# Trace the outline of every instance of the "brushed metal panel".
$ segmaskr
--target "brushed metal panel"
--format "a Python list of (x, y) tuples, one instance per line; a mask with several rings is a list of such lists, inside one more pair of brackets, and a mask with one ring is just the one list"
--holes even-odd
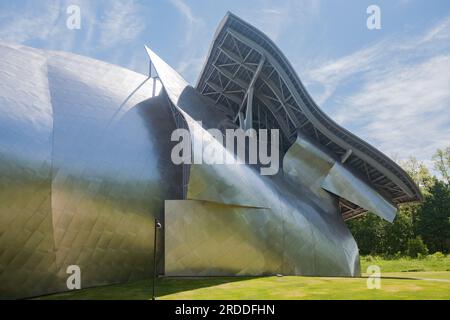
[[(19, 46), (2, 46), (0, 97), (0, 201), (0, 263), (1, 297), (8, 298), (24, 297), (66, 290), (66, 268), (73, 264), (81, 267), (81, 286), (86, 287), (146, 278), (152, 274), (153, 263), (153, 225), (155, 216), (163, 219), (164, 199), (176, 199), (182, 196), (182, 170), (170, 162), (170, 135), (175, 126), (166, 95), (151, 98), (152, 84), (150, 79), (133, 96), (129, 96), (147, 77), (98, 61), (66, 53), (50, 52)], [(164, 252), (163, 237), (158, 240), (159, 252)]]
[(329, 192), (347, 200), (391, 222), (395, 217), (397, 209), (368, 184), (353, 174), (346, 168), (319, 148), (306, 137), (299, 135), (296, 141), (288, 151), (283, 160), (283, 170), (288, 178), (298, 183), (302, 183), (307, 185), (311, 191), (318, 195), (322, 199), (332, 197)]
[(392, 222), (396, 216), (397, 208), (395, 207), (367, 184), (350, 172), (337, 162), (331, 169), (322, 183), (322, 187), (326, 190), (343, 198), (373, 213), (390, 222)]
[[(83, 274), (83, 285), (88, 286), (128, 281), (145, 278), (151, 274), (153, 254), (153, 225), (155, 216), (162, 219), (164, 198), (177, 197), (172, 193), (181, 183), (173, 173), (177, 171), (170, 161), (170, 135), (175, 126), (165, 95), (141, 102), (150, 92), (150, 85), (143, 87), (143, 93), (132, 97), (118, 114), (118, 109), (124, 99), (140, 82), (138, 78), (127, 84), (126, 89), (118, 89), (124, 85), (120, 73), (111, 73), (110, 66), (87, 65), (84, 73), (75, 77), (65, 69), (71, 64), (64, 60), (64, 70), (59, 64), (50, 70), (51, 78), (50, 87), (68, 78), (72, 81), (66, 91), (52, 90), (52, 100), (54, 108), (54, 150), (53, 209), (57, 260), (61, 277), (67, 265), (76, 264), (81, 267)], [(117, 83), (100, 90), (88, 91), (99, 78)], [(82, 106), (78, 112), (73, 112), (73, 101)], [(172, 178), (171, 183), (161, 184), (163, 180)], [(71, 88), (84, 88), (82, 93)]]
[[(160, 178), (155, 157), (148, 151), (155, 147), (138, 112), (139, 106), (132, 107), (145, 97), (139, 94), (131, 98), (120, 114), (116, 114), (123, 101), (132, 90), (139, 85), (139, 78), (124, 86), (120, 73), (113, 73), (109, 65), (101, 63), (84, 64), (82, 70), (74, 68), (80, 61), (56, 56), (49, 61), (49, 83), (54, 113), (53, 176), (53, 214), (57, 262), (60, 277), (63, 279), (66, 267), (73, 264), (80, 266), (82, 273), (82, 286), (90, 286), (125, 281), (144, 275), (146, 269), (151, 271), (153, 227), (153, 213), (147, 208), (152, 208), (152, 197), (159, 198), (161, 194), (150, 194), (151, 182)], [(100, 79), (107, 79), (108, 83), (102, 88), (97, 87)], [(151, 92), (151, 86), (143, 88)]]
[[(296, 140), (286, 153), (283, 159), (283, 167), (284, 177), (288, 180), (292, 181), (294, 184), (307, 186), (307, 188), (318, 197), (312, 197), (310, 198), (319, 200), (319, 205), (324, 206), (324, 209), (328, 212), (334, 212), (336, 204), (334, 200), (335, 198), (322, 188), (322, 183), (328, 173), (334, 164), (335, 160), (319, 148), (307, 138), (304, 136), (299, 134)], [(327, 202), (323, 200), (327, 198)]]
[(46, 57), (36, 50), (22, 50), (20, 46), (0, 45), (0, 171), (0, 298), (5, 299), (50, 292), (56, 289), (56, 270), (51, 205), (51, 160), (53, 123), (50, 97), (46, 83)]
[(270, 209), (233, 206), (210, 202), (190, 200), (182, 200), (180, 201), (165, 201), (166, 221), (165, 237), (166, 245), (166, 275), (187, 276), (250, 275), (273, 274), (280, 273), (282, 265), (281, 242), (283, 236), (281, 226), (272, 222)]
[[(217, 255), (217, 251), (241, 250), (240, 246), (249, 246), (253, 250), (259, 247), (255, 244), (260, 243), (259, 255), (264, 255), (266, 251), (265, 243), (273, 242), (272, 254), (282, 257), (280, 271), (285, 274), (302, 275), (355, 276), (359, 275), (359, 262), (357, 245), (340, 215), (337, 198), (322, 190), (318, 184), (313, 189), (302, 176), (304, 168), (312, 165), (296, 157), (304, 155), (295, 151), (300, 145), (293, 145), (286, 155), (284, 163), (304, 163), (298, 172), (292, 169), (289, 176), (280, 171), (276, 176), (261, 176), (252, 166), (242, 165), (195, 164), (190, 166), (187, 201), (166, 202), (166, 274), (175, 275), (203, 275), (246, 274), (252, 269), (251, 274), (274, 273), (273, 269), (264, 269), (255, 262), (259, 259), (254, 258), (255, 266), (226, 255)], [(172, 103), (184, 117), (191, 134), (192, 141), (210, 135), (206, 130), (208, 125), (201, 126), (189, 115), (194, 110), (213, 110), (213, 106), (203, 105), (192, 94), (182, 99), (188, 85), (177, 73), (152, 51), (147, 48), (151, 60)], [(206, 214), (214, 215), (219, 209), (208, 209), (204, 201), (215, 202), (215, 206), (223, 206), (224, 210), (218, 211), (233, 211), (232, 207), (257, 207), (252, 210), (267, 210), (264, 220), (266, 224), (276, 226), (276, 230), (282, 230), (282, 236), (257, 231), (260, 221), (251, 219), (223, 220), (220, 223), (226, 232), (221, 242), (217, 243), (211, 235), (216, 233), (217, 225), (213, 218)], [(243, 241), (239, 244), (233, 240), (229, 247), (224, 247), (221, 243), (227, 240), (230, 232), (228, 228), (235, 228)], [(332, 162), (328, 157), (321, 155), (314, 158), (323, 157), (324, 168), (331, 168)], [(328, 171), (319, 169), (317, 175), (323, 179)], [(205, 123), (209, 118), (209, 113), (205, 111), (201, 119)], [(311, 154), (321, 154), (313, 146), (309, 146)], [(244, 213), (239, 213), (239, 217), (243, 215), (247, 217), (263, 217)], [(208, 252), (211, 256), (202, 256), (202, 252)], [(246, 208), (241, 210), (247, 212), (253, 211)], [(224, 212), (221, 219), (228, 216)], [(181, 99), (184, 107), (178, 104)], [(250, 250), (251, 255), (258, 253)], [(194, 149), (193, 152), (202, 152)]]

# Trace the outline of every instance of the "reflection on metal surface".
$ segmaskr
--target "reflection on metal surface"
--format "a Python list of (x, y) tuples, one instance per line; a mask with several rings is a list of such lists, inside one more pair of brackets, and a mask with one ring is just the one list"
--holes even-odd
[[(194, 200), (174, 201), (166, 201), (166, 228), (165, 232), (166, 250), (165, 254), (166, 276), (199, 276), (284, 274), (289, 275), (359, 276), (359, 263), (356, 244), (339, 216), (329, 217), (325, 220), (320, 217), (312, 218), (316, 212), (300, 201), (296, 205), (293, 195), (287, 199), (292, 205), (283, 205), (281, 210), (230, 205), (219, 203)], [(294, 209), (295, 204), (300, 210)], [(333, 227), (327, 224), (334, 223)]]
[(183, 201), (166, 201), (166, 251), (165, 258), (166, 266), (165, 275), (170, 276), (249, 275), (273, 274), (281, 272), (282, 260), (282, 226), (271, 219), (272, 214), (269, 209), (237, 206), (201, 201), (185, 200)]
[[(163, 86), (160, 95), (154, 96), (155, 80), (112, 65), (66, 53), (50, 52), (12, 45), (0, 45), (0, 251), (0, 298), (24, 297), (66, 290), (66, 266), (77, 265), (81, 268), (81, 287), (120, 282), (149, 277), (152, 273), (154, 222), (157, 217), (165, 229), (157, 243), (160, 254), (158, 272), (170, 275), (256, 275), (280, 273), (288, 275), (356, 276), (360, 274), (358, 248), (344, 221), (370, 210), (390, 221), (394, 218), (396, 204), (421, 199), (420, 192), (404, 171), (380, 152), (336, 124), (315, 105), (287, 60), (271, 41), (257, 29), (233, 15), (228, 13), (216, 34), (196, 88), (191, 86), (148, 47), (147, 52)], [(188, 128), (193, 142), (206, 137), (225, 153), (224, 148), (206, 129), (217, 128), (222, 132), (233, 128), (278, 129), (281, 134), (282, 169), (274, 176), (260, 176), (260, 164), (244, 165), (195, 164), (175, 166), (171, 161), (171, 132), (178, 127)], [(194, 150), (194, 157), (204, 150)]]
[(0, 66), (0, 81), (1, 85), (0, 102), (0, 298), (8, 298), (51, 291), (54, 287), (57, 272), (51, 210), (52, 203), (51, 194), (51, 180), (52, 176), (51, 159), (52, 132), (53, 128), (52, 109), (46, 84), (45, 63), (45, 57), (13, 47), (1, 45), (0, 49), (1, 53)]
[[(298, 185), (304, 185), (313, 193), (317, 195), (320, 205), (330, 205), (325, 211), (332, 212), (335, 210), (335, 198), (322, 188), (322, 183), (323, 181), (335, 162), (333, 158), (332, 158), (303, 136), (299, 136), (295, 142), (287, 152), (283, 160), (283, 170), (285, 174), (285, 178)], [(323, 199), (328, 199), (328, 201), (324, 201)]]
[[(24, 47), (2, 45), (0, 107), (0, 298), (24, 297), (66, 290), (66, 268), (70, 265), (80, 265), (82, 276), (82, 287), (140, 279), (151, 274), (153, 225), (154, 217), (163, 218), (164, 199), (181, 197), (181, 171), (170, 163), (170, 135), (175, 126), (165, 95), (150, 99), (151, 81), (147, 83), (119, 109), (125, 99), (146, 77), (105, 63), (65, 53), (51, 53)], [(164, 178), (172, 183), (160, 184)]]
[[(261, 176), (255, 168), (248, 165), (193, 165), (191, 167), (186, 201), (166, 201), (166, 271), (173, 275), (222, 275), (228, 270), (228, 274), (271, 274), (276, 273), (304, 275), (359, 276), (359, 264), (357, 247), (339, 212), (337, 199), (324, 191), (320, 194), (315, 194), (303, 181), (283, 177), (282, 172), (275, 176)], [(194, 96), (200, 94), (189, 89), (184, 81), (176, 81), (183, 84), (177, 87), (171, 84), (168, 95), (174, 105), (183, 115), (191, 133), (192, 141), (209, 133), (184, 110), (195, 109), (208, 110), (208, 104), (200, 105), (201, 99)], [(249, 260), (245, 259), (245, 255), (238, 260), (232, 255), (224, 254), (220, 261), (216, 261), (217, 254), (210, 256), (215, 251), (222, 252), (223, 246), (218, 246), (211, 238), (220, 224), (224, 230), (223, 238), (228, 238), (230, 230), (228, 226), (233, 221), (239, 221), (237, 238), (252, 239), (249, 254)], [(173, 78), (180, 78), (173, 69), (148, 49), (149, 54), (163, 86)], [(265, 258), (268, 249), (271, 257), (279, 257), (277, 261), (266, 266), (279, 265), (279, 268), (262, 268), (260, 264), (251, 265), (251, 256), (258, 255)], [(264, 224), (278, 226), (281, 230), (281, 236), (257, 230)], [(214, 123), (205, 111), (201, 119), (206, 123)], [(266, 245), (268, 240), (273, 244), (269, 249)], [(211, 105), (208, 112), (217, 112)], [(183, 101), (183, 107), (179, 106), (177, 101)], [(265, 214), (252, 214), (262, 210)], [(289, 149), (285, 157), (291, 157)], [(250, 245), (243, 240), (242, 246)], [(216, 212), (222, 213), (216, 218)], [(231, 220), (228, 223), (227, 212)], [(183, 95), (188, 90), (189, 96)], [(200, 242), (204, 242), (199, 250)], [(225, 250), (241, 250), (229, 248)], [(210, 246), (207, 251), (204, 246)]]
[(296, 141), (288, 151), (284, 159), (284, 171), (287, 177), (298, 183), (304, 183), (316, 194), (321, 198), (333, 197), (327, 192), (329, 192), (362, 208), (376, 214), (385, 219), (392, 222), (395, 217), (397, 209), (385, 199), (368, 184), (355, 175), (337, 161), (331, 157), (304, 136), (299, 136)]
[(379, 194), (368, 185), (348, 171), (340, 164), (336, 163), (331, 169), (322, 184), (322, 187), (326, 190), (355, 204), (371, 212), (376, 214), (390, 222), (394, 221), (397, 209), (387, 201)]

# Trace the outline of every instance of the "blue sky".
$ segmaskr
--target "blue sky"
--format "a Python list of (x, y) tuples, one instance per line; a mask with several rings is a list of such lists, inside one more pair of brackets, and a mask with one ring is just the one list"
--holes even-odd
[[(337, 122), (397, 160), (413, 155), (427, 163), (435, 149), (450, 145), (450, 0), (415, 0), (381, 1), (348, 0), (344, 1), (322, 0), (229, 0), (225, 1), (199, 0), (195, 1), (181, 0), (60, 0), (48, 1), (28, 0), (4, 1), (0, 1), (0, 40), (47, 49), (69, 51), (123, 66), (145, 74), (149, 65), (143, 46), (147, 44), (194, 85), (206, 55), (212, 38), (218, 24), (227, 11), (231, 11), (254, 25), (270, 36), (287, 56), (317, 103)], [(66, 27), (67, 7), (74, 4), (81, 8), (81, 30), (70, 30)], [(366, 8), (373, 3), (381, 8), (381, 30), (368, 30)]]

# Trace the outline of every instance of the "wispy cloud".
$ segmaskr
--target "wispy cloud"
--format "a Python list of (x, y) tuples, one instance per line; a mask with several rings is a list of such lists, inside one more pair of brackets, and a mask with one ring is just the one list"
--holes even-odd
[(265, 0), (258, 3), (257, 7), (249, 15), (250, 21), (254, 21), (255, 25), (268, 35), (272, 40), (276, 41), (291, 25), (301, 23), (307, 24), (312, 19), (319, 17), (320, 1), (316, 0), (289, 0), (285, 1)]
[[(40, 46), (47, 49), (69, 51), (90, 56), (95, 56), (106, 61), (141, 70), (146, 58), (142, 59), (144, 43), (137, 41), (143, 31), (147, 26), (144, 7), (137, 1), (133, 0), (98, 0), (94, 2), (87, 0), (50, 0), (43, 2), (31, 1), (25, 2), (20, 11), (16, 10), (6, 13), (0, 14), (0, 41)], [(81, 15), (81, 30), (69, 30), (66, 26), (66, 21), (68, 17), (66, 10), (69, 5), (79, 5)], [(134, 50), (141, 50), (141, 55), (136, 54)], [(128, 48), (128, 52), (123, 51), (124, 47)]]
[(367, 81), (360, 92), (344, 99), (342, 104), (333, 115), (341, 124), (355, 126), (361, 135), (379, 147), (388, 154), (397, 153), (401, 159), (413, 154), (420, 159), (429, 159), (436, 149), (450, 144), (450, 54), (431, 58), (422, 63), (395, 68), (372, 79)]
[(61, 11), (59, 2), (51, 1), (38, 6), (32, 5), (25, 6), (20, 13), (10, 13), (4, 12), (0, 17), (0, 40), (9, 42), (20, 43), (24, 43), (29, 40), (36, 39), (45, 39), (55, 32), (56, 24)]
[(369, 79), (373, 73), (389, 70), (394, 66), (399, 69), (402, 66), (409, 66), (412, 61), (433, 57), (437, 53), (450, 50), (450, 17), (447, 17), (419, 36), (403, 38), (391, 37), (343, 57), (333, 60), (324, 62), (317, 66), (311, 68), (305, 72), (305, 83), (318, 84), (322, 86), (322, 92), (316, 92), (316, 99), (320, 104), (325, 102), (335, 91), (339, 84), (347, 79), (356, 75), (366, 75)]
[(131, 41), (137, 38), (145, 28), (145, 22), (144, 17), (139, 14), (139, 4), (133, 0), (127, 0), (123, 1), (113, 1), (111, 6), (106, 10), (104, 15), (100, 17), (99, 23), (99, 30), (100, 34), (99, 39), (99, 44), (104, 48), (110, 48), (122, 43)]
[(185, 40), (186, 44), (189, 44), (192, 40), (193, 35), (196, 30), (203, 24), (202, 20), (194, 16), (194, 14), (191, 8), (182, 0), (169, 0), (170, 2), (178, 11), (183, 17), (184, 18), (187, 25), (185, 32)]
[[(334, 119), (360, 136), (374, 144), (387, 154), (397, 154), (401, 160), (413, 154), (421, 160), (429, 159), (435, 150), (450, 144), (450, 16), (432, 27), (424, 33), (412, 38), (390, 38), (337, 60), (327, 62), (306, 72), (308, 83), (321, 84), (322, 90), (315, 95), (316, 101), (326, 105), (326, 111), (331, 112)], [(353, 86), (351, 90), (339, 90), (341, 85), (352, 82)]]
[(207, 41), (204, 41), (205, 34), (203, 30), (205, 30), (205, 24), (203, 20), (195, 15), (193, 11), (184, 0), (169, 0), (170, 2), (177, 10), (183, 18), (186, 26), (184, 32), (185, 36), (184, 40), (183, 49), (184, 53), (177, 67), (177, 71), (181, 73), (189, 81), (193, 82), (198, 75), (201, 69), (207, 51), (206, 46)]
[(368, 72), (372, 70), (376, 61), (384, 54), (385, 48), (384, 43), (380, 43), (361, 50), (349, 55), (333, 61), (329, 61), (318, 67), (308, 71), (306, 74), (306, 82), (319, 83), (322, 87), (321, 92), (316, 95), (316, 101), (320, 104), (324, 103), (335, 91), (338, 86), (346, 79), (352, 76), (366, 72)]
[(436, 25), (428, 31), (423, 35), (419, 42), (422, 43), (426, 43), (431, 41), (442, 40), (450, 39), (450, 17), (448, 17)]

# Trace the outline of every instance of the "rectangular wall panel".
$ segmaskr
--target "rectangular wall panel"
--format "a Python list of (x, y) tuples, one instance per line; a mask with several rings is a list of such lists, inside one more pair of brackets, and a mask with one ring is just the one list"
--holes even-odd
[(165, 272), (166, 276), (198, 276), (253, 275), (276, 274), (281, 272), (282, 260), (282, 226), (271, 221), (270, 217), (271, 213), (269, 209), (235, 206), (203, 201), (191, 200), (170, 200), (165, 202)]

